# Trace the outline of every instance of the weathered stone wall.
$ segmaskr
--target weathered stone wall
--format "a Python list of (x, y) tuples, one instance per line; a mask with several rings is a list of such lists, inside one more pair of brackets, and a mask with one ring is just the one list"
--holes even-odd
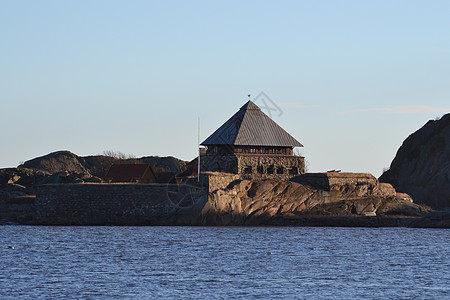
[(286, 180), (299, 175), (305, 173), (304, 157), (292, 156), (268, 155), (237, 155), (238, 161), (238, 168), (242, 178), (247, 179), (255, 180), (275, 178)]
[(198, 177), (193, 177), (183, 178), (181, 181), (182, 184), (198, 186), (198, 185), (204, 187), (208, 190), (209, 193), (216, 190), (220, 189), (224, 189), (232, 182), (241, 178), (238, 174), (225, 173), (217, 172), (202, 172), (200, 178), (200, 182), (198, 182)]
[(378, 181), (373, 175), (366, 173), (354, 173), (327, 172), (323, 173), (306, 173), (292, 179), (293, 181), (312, 186), (316, 188), (328, 191), (334, 186), (346, 186), (367, 185), (374, 186), (378, 185)]
[(147, 225), (173, 223), (173, 219), (183, 223), (186, 217), (190, 219), (201, 211), (208, 199), (208, 190), (199, 186), (186, 185), (140, 184), (56, 184), (54, 185), (44, 185), (38, 188), (35, 203), (36, 210), (33, 219), (35, 223), (42, 224), (86, 225)]
[(365, 184), (376, 185), (378, 184), (378, 180), (371, 174), (365, 173), (344, 173), (332, 172), (328, 172), (327, 175), (329, 182), (330, 186), (337, 185), (352, 185)]
[(236, 155), (229, 155), (211, 154), (201, 155), (200, 163), (201, 165), (201, 171), (222, 172), (227, 173), (238, 174), (238, 160)]
[(70, 225), (148, 225), (181, 224), (185, 225), (198, 224), (198, 217), (208, 202), (208, 195), (214, 191), (224, 189), (232, 182), (239, 179), (239, 175), (226, 173), (211, 172), (202, 174), (198, 183), (196, 178), (192, 178), (179, 185), (173, 184), (57, 184), (43, 185), (38, 188), (36, 198), (33, 202), (34, 212), (32, 224)]
[(0, 197), (0, 224), (22, 222), (27, 221), (32, 218), (35, 208), (35, 197), (31, 195), (22, 195), (24, 196), (4, 197)]
[(240, 175), (240, 178), (256, 180), (263, 179), (276, 178), (286, 180), (305, 173), (305, 166), (304, 157), (292, 156), (270, 155), (235, 154), (237, 155), (205, 155), (201, 157), (201, 170), (205, 171), (222, 172), (236, 174)]
[(202, 174), (202, 179), (204, 176), (204, 180), (201, 184), (208, 187), (209, 194), (210, 193), (219, 189), (224, 189), (232, 182), (236, 180), (239, 180), (240, 176), (236, 174), (223, 173), (213, 172), (208, 172), (204, 174)]

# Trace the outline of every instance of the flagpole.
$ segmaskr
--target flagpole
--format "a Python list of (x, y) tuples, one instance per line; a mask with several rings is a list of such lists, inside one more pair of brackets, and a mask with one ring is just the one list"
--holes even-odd
[(197, 169), (198, 173), (198, 181), (200, 184), (200, 158), (201, 154), (200, 143), (200, 117), (198, 117), (198, 171)]

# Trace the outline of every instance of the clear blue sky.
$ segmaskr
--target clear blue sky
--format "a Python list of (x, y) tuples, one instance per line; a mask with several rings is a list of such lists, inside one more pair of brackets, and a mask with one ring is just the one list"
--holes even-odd
[(309, 171), (341, 170), (370, 172), (377, 176), (389, 165), (402, 141), (428, 121), (450, 111), (450, 1), (162, 1), (9, 1), (0, 1), (0, 167), (16, 166), (20, 162), (55, 151), (67, 149), (79, 155), (95, 155), (107, 150), (116, 150), (138, 156), (171, 155), (188, 161), (196, 156), (197, 117), (201, 117), (201, 137), (202, 141), (240, 108), (247, 101), (247, 94), (257, 95), (263, 90), (282, 110), (281, 116), (273, 116), (274, 120), (306, 146), (301, 150), (309, 163)]

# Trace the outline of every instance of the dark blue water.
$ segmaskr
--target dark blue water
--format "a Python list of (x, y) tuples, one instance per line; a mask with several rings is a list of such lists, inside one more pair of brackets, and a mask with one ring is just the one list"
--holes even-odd
[(450, 230), (390, 228), (248, 228), (186, 227), (62, 227), (0, 226), (0, 299), (35, 298), (97, 299), (176, 298), (203, 298), (212, 299), (243, 298), (376, 299), (384, 298), (395, 299), (450, 299)]

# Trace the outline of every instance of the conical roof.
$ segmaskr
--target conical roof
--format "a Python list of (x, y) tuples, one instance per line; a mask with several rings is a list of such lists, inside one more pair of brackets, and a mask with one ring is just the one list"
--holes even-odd
[(264, 146), (287, 147), (302, 147), (304, 146), (283, 129), (269, 117), (252, 101), (248, 101), (244, 106), (227, 121), (203, 142), (202, 145), (224, 145), (247, 146)]

